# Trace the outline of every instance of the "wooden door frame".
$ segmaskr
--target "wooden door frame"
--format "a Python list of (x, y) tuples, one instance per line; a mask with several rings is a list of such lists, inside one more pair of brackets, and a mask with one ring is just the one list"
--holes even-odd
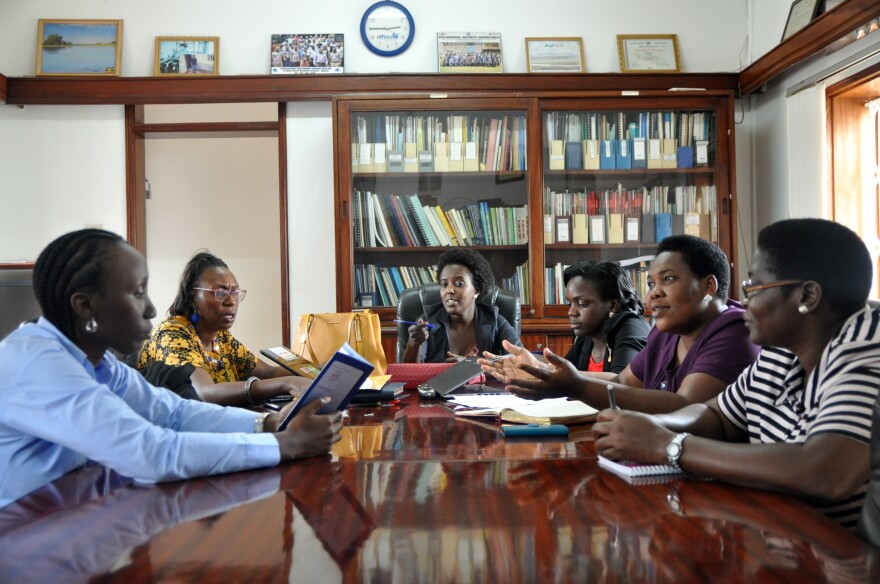
[(277, 120), (270, 122), (220, 122), (157, 124), (144, 124), (144, 105), (125, 105), (126, 186), (126, 217), (128, 242), (147, 257), (146, 224), (146, 185), (145, 162), (145, 139), (150, 138), (149, 134), (186, 133), (202, 133), (206, 138), (217, 132), (229, 137), (230, 132), (246, 136), (275, 136), (278, 141), (280, 252), (282, 344), (290, 346), (289, 287), (288, 220), (286, 123), (286, 103), (279, 102)]

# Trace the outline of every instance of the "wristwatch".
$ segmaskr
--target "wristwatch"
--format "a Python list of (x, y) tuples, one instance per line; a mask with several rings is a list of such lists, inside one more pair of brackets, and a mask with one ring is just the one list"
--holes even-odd
[(675, 435), (666, 448), (667, 459), (669, 464), (678, 470), (682, 470), (679, 461), (683, 451), (683, 441), (691, 434), (687, 433), (680, 433)]
[(254, 429), (254, 433), (264, 433), (264, 426), (265, 420), (269, 415), (269, 413), (264, 413), (259, 415), (258, 415), (255, 421)]

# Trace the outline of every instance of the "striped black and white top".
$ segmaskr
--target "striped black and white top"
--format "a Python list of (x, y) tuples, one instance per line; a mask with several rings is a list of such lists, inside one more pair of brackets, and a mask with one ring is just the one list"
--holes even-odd
[[(839, 434), (870, 445), (873, 405), (880, 391), (880, 309), (872, 311), (867, 308), (850, 317), (826, 347), (815, 370), (805, 380), (805, 373), (794, 353), (785, 350), (767, 347), (763, 348), (756, 362), (744, 371), (737, 380), (720, 395), (718, 402), (722, 413), (735, 426), (748, 433), (751, 443), (803, 443), (812, 435), (824, 433)], [(855, 528), (867, 488), (867, 482), (850, 498), (820, 509), (849, 529)]]

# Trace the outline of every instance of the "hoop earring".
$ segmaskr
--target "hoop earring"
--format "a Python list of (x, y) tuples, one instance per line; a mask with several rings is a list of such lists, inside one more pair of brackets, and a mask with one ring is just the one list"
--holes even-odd
[(88, 321), (86, 322), (85, 327), (85, 332), (92, 334), (96, 332), (98, 328), (98, 324), (95, 318), (93, 317)]
[(809, 310), (807, 306), (802, 304), (798, 306), (798, 312), (802, 315), (806, 315), (808, 311)]

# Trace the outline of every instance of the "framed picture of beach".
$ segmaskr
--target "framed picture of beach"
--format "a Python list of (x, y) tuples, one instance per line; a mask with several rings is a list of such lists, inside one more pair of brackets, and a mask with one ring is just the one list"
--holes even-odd
[(120, 76), (123, 20), (80, 20), (40, 19), (38, 23), (38, 38), (36, 76)]
[(192, 37), (179, 36), (175, 37), (157, 37), (155, 51), (155, 76), (182, 76), (187, 75), (215, 76), (219, 75), (219, 37)]

